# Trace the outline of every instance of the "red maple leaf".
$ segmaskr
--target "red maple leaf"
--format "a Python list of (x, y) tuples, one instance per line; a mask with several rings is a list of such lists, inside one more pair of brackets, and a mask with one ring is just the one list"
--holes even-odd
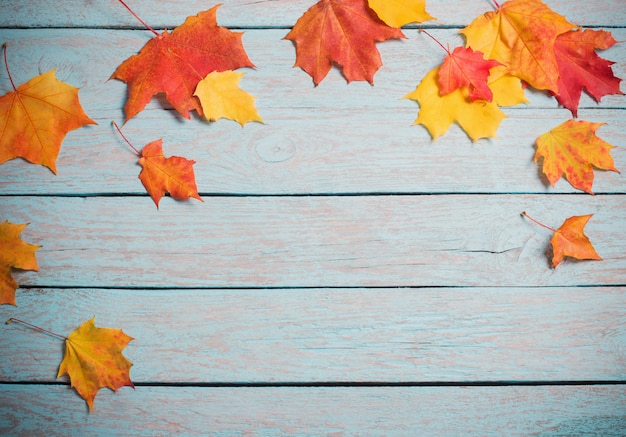
[(461, 87), (466, 87), (469, 91), (469, 101), (481, 100), (492, 101), (493, 94), (487, 83), (491, 68), (502, 65), (500, 62), (493, 60), (485, 60), (482, 52), (473, 50), (470, 48), (456, 47), (452, 53), (447, 49), (448, 54), (439, 69), (438, 75), (438, 79), (441, 95), (445, 95), (450, 93)]
[(583, 87), (598, 103), (603, 96), (611, 94), (623, 94), (620, 90), (621, 79), (615, 77), (611, 67), (615, 63), (597, 56), (596, 49), (604, 50), (613, 46), (616, 42), (610, 32), (588, 29), (571, 31), (558, 36), (554, 45), (556, 59), (560, 74), (558, 81), (558, 94), (554, 94), (558, 102), (571, 111), (573, 116), (577, 118), (577, 110)]
[(185, 22), (170, 33), (166, 30), (160, 35), (144, 23), (156, 36), (148, 41), (138, 54), (130, 57), (119, 66), (111, 77), (127, 82), (129, 95), (125, 108), (126, 121), (139, 113), (156, 93), (164, 92), (166, 98), (183, 117), (190, 118), (189, 111), (195, 110), (202, 115), (202, 108), (197, 98), (193, 95), (199, 81), (214, 71), (232, 70), (243, 67), (254, 67), (247, 55), (242, 43), (242, 33), (234, 32), (222, 27), (217, 26), (216, 13), (218, 5), (209, 10), (187, 18)]
[(374, 74), (383, 63), (374, 43), (394, 38), (405, 38), (400, 29), (393, 28), (382, 22), (368, 6), (366, 0), (321, 0), (302, 15), (285, 38), (294, 42), (296, 46), (296, 65), (310, 74), (316, 86), (326, 77), (334, 62), (342, 67), (343, 74), (348, 82), (355, 80), (367, 81), (372, 85)]

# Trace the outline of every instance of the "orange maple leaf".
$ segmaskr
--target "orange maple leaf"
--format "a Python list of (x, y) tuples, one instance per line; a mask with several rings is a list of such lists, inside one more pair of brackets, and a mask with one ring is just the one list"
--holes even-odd
[(78, 98), (78, 89), (55, 78), (55, 69), (34, 77), (24, 84), (16, 87), (10, 74), (6, 60), (6, 43), (3, 47), (5, 63), (13, 90), (0, 97), (0, 164), (12, 159), (20, 157), (30, 162), (48, 167), (52, 172), (57, 173), (56, 162), (63, 140), (68, 132), (88, 124), (97, 124), (84, 113)]
[(459, 88), (466, 87), (469, 92), (469, 101), (481, 100), (492, 101), (493, 94), (488, 85), (488, 80), (491, 68), (502, 65), (500, 62), (493, 60), (485, 60), (481, 52), (475, 51), (470, 48), (457, 47), (450, 54), (449, 50), (444, 48), (448, 53), (439, 69), (438, 78), (440, 93), (443, 95), (449, 94)]
[(574, 216), (567, 219), (556, 231), (550, 241), (553, 248), (553, 254), (552, 265), (554, 269), (563, 259), (566, 256), (578, 259), (600, 260), (602, 259), (596, 252), (589, 239), (584, 233), (584, 228), (586, 224), (593, 215), (592, 214), (581, 216)]
[(129, 96), (124, 108), (127, 121), (141, 111), (155, 94), (164, 93), (166, 98), (183, 117), (190, 119), (189, 111), (195, 110), (202, 116), (202, 106), (194, 95), (197, 84), (211, 72), (233, 70), (242, 67), (254, 67), (243, 48), (241, 32), (233, 32), (217, 25), (216, 14), (219, 5), (208, 10), (187, 18), (185, 22), (170, 33), (166, 30), (160, 35), (142, 21), (156, 36), (148, 41), (138, 54), (132, 56), (122, 63), (110, 77), (127, 82)]
[(162, 138), (146, 144), (141, 151), (135, 148), (119, 129), (117, 123), (113, 122), (115, 127), (126, 142), (140, 158), (138, 162), (143, 168), (140, 173), (139, 178), (158, 209), (159, 202), (165, 193), (169, 193), (174, 199), (185, 200), (192, 197), (202, 201), (197, 190), (193, 166), (196, 162), (179, 156), (164, 157), (162, 150)]
[(616, 42), (610, 32), (588, 29), (584, 31), (576, 30), (562, 34), (557, 37), (554, 49), (560, 74), (558, 81), (558, 93), (554, 94), (558, 102), (571, 111), (572, 115), (576, 118), (579, 101), (584, 88), (598, 103), (603, 96), (611, 94), (623, 94), (620, 90), (621, 79), (614, 76), (612, 69), (613, 62), (604, 59), (598, 56), (595, 49), (605, 50), (613, 46)]
[(572, 186), (592, 194), (592, 186), (594, 178), (593, 168), (618, 172), (609, 151), (615, 147), (596, 136), (596, 130), (605, 123), (594, 123), (586, 121), (567, 120), (552, 130), (541, 135), (535, 142), (537, 148), (534, 158), (535, 163), (543, 157), (543, 172), (553, 187), (563, 174)]
[(9, 304), (16, 305), (15, 292), (18, 287), (17, 283), (13, 278), (11, 274), (12, 267), (17, 269), (38, 271), (38, 267), (35, 255), (35, 251), (42, 246), (39, 246), (27, 243), (21, 240), (20, 235), (22, 231), (28, 224), (14, 224), (7, 221), (0, 223), (0, 304)]
[(593, 215), (574, 216), (567, 218), (563, 224), (556, 230), (538, 221), (531, 217), (525, 212), (521, 214), (539, 225), (555, 233), (550, 240), (553, 249), (552, 268), (556, 268), (566, 256), (581, 260), (602, 260), (588, 238), (584, 233), (584, 227)]
[(122, 351), (133, 338), (124, 333), (121, 329), (101, 328), (96, 327), (92, 318), (81, 325), (65, 339), (65, 354), (58, 371), (57, 378), (67, 373), (72, 386), (87, 403), (90, 411), (92, 411), (95, 397), (100, 388), (107, 387), (114, 391), (124, 386), (134, 387), (129, 375), (132, 363), (122, 355)]
[(374, 12), (367, 6), (367, 0), (320, 0), (299, 18), (293, 28), (284, 38), (293, 41), (296, 46), (296, 66), (300, 67), (309, 74), (317, 86), (326, 77), (334, 62), (342, 67), (343, 74), (347, 81), (367, 81), (373, 85), (373, 76), (382, 64), (379, 52), (374, 43), (394, 38), (405, 38), (400, 29), (390, 27), (378, 18)]
[(509, 72), (525, 81), (533, 87), (558, 92), (559, 71), (554, 50), (555, 41), (558, 35), (570, 31), (576, 27), (539, 0), (511, 0), (503, 3), (496, 11), (488, 12), (477, 18), (468, 26), (460, 32), (466, 36), (467, 46), (484, 53), (487, 58), (496, 60), (507, 66)]

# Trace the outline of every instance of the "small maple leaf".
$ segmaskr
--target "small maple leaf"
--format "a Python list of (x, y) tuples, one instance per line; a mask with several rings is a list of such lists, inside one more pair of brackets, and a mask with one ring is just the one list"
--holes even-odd
[(129, 375), (132, 363), (122, 355), (122, 351), (133, 338), (124, 333), (121, 329), (101, 328), (96, 327), (92, 318), (81, 325), (65, 339), (65, 354), (58, 371), (57, 378), (67, 373), (72, 386), (87, 403), (90, 411), (92, 411), (95, 397), (100, 388), (107, 387), (114, 391), (124, 386), (134, 387)]
[(599, 260), (603, 259), (596, 252), (589, 239), (584, 233), (584, 228), (586, 224), (593, 215), (592, 214), (581, 216), (574, 216), (567, 219), (556, 231), (550, 241), (553, 248), (553, 256), (552, 265), (554, 269), (562, 261), (565, 256), (583, 260)]
[(126, 121), (133, 117), (142, 110), (154, 95), (163, 92), (166, 98), (183, 117), (190, 119), (189, 111), (195, 110), (202, 115), (202, 107), (193, 94), (199, 81), (213, 71), (233, 70), (242, 67), (254, 67), (243, 48), (241, 32), (233, 32), (217, 25), (216, 14), (219, 5), (209, 10), (187, 18), (185, 22), (170, 33), (166, 30), (161, 34), (149, 28), (156, 36), (148, 41), (138, 54), (130, 57), (119, 66), (111, 77), (127, 82), (129, 96), (125, 106)]
[(531, 217), (525, 212), (521, 214), (537, 224), (555, 233), (550, 240), (553, 249), (552, 268), (556, 268), (566, 256), (581, 260), (602, 260), (588, 238), (584, 233), (584, 227), (593, 215), (574, 216), (567, 218), (563, 224), (556, 230), (538, 221)]
[(142, 183), (153, 200), (157, 208), (160, 200), (166, 192), (176, 199), (185, 200), (192, 197), (202, 201), (197, 191), (193, 167), (195, 161), (177, 156), (173, 156), (165, 158), (162, 151), (162, 138), (149, 143), (142, 149), (139, 163), (143, 168), (139, 176)]
[(198, 193), (193, 168), (195, 161), (176, 156), (164, 157), (162, 150), (162, 138), (149, 143), (140, 151), (134, 147), (121, 131), (117, 123), (111, 122), (125, 141), (140, 158), (138, 162), (142, 167), (139, 178), (157, 207), (164, 194), (169, 193), (174, 199), (185, 200), (192, 197), (202, 201)]
[(541, 135), (535, 142), (537, 148), (534, 158), (535, 163), (543, 157), (543, 165), (542, 170), (553, 187), (563, 174), (573, 187), (592, 194), (592, 186), (594, 178), (593, 168), (618, 172), (610, 155), (610, 150), (615, 147), (596, 136), (596, 130), (605, 123), (594, 123), (586, 121), (568, 120), (548, 132)]
[(434, 19), (436, 19), (426, 12), (426, 0), (368, 0), (368, 5), (376, 14), (379, 18), (389, 26), (398, 28), (410, 23), (419, 23)]
[(11, 273), (12, 267), (17, 269), (38, 271), (38, 267), (35, 255), (35, 251), (42, 246), (39, 246), (27, 243), (21, 240), (20, 235), (22, 231), (28, 224), (14, 224), (7, 221), (0, 223), (0, 304), (9, 304), (16, 305), (15, 292), (18, 287), (17, 283), (13, 278)]
[[(17, 87), (8, 73), (13, 90), (0, 98), (0, 164), (12, 159), (20, 157), (32, 163), (48, 167), (53, 173), (57, 173), (56, 162), (63, 140), (68, 132), (88, 124), (97, 124), (84, 113), (78, 97), (78, 89), (57, 79), (54, 69), (34, 77), (27, 82)], [(6, 43), (3, 47), (6, 66), (6, 51)]]
[(493, 60), (485, 60), (481, 52), (475, 51), (470, 48), (457, 47), (445, 57), (443, 62), (439, 69), (438, 76), (439, 88), (442, 95), (448, 94), (463, 86), (469, 89), (469, 101), (480, 100), (492, 101), (493, 94), (487, 83), (491, 68), (502, 65), (500, 62)]
[(430, 133), (433, 140), (446, 132), (452, 123), (457, 122), (473, 141), (483, 138), (494, 137), (501, 121), (507, 116), (497, 106), (511, 106), (526, 101), (519, 79), (502, 73), (502, 67), (493, 67), (494, 74), (489, 78), (489, 86), (493, 92), (493, 102), (488, 102), (483, 100), (470, 102), (467, 88), (459, 88), (445, 95), (441, 95), (437, 78), (439, 67), (432, 70), (427, 74), (414, 91), (406, 95), (405, 98), (417, 101), (420, 106), (418, 117), (414, 124), (423, 124)]
[(381, 21), (367, 5), (367, 0), (320, 0), (299, 18), (293, 28), (284, 38), (293, 41), (296, 46), (296, 66), (300, 67), (312, 77), (316, 86), (325, 78), (334, 62), (342, 67), (343, 74), (347, 81), (367, 81), (373, 85), (373, 76), (382, 64), (379, 52), (374, 43), (394, 38), (405, 38), (400, 29), (391, 27)]
[(208, 119), (213, 121), (221, 118), (225, 118), (236, 121), (243, 126), (247, 122), (254, 121), (263, 122), (254, 105), (254, 97), (237, 86), (244, 73), (239, 73), (231, 71), (213, 72), (199, 82), (194, 95), (198, 97), (201, 103), (204, 115)]
[(510, 73), (519, 77), (535, 88), (558, 92), (559, 71), (554, 50), (554, 46), (557, 36), (576, 27), (539, 0), (511, 0), (505, 2), (495, 11), (488, 12), (477, 18), (461, 32), (465, 35), (467, 46), (484, 53), (487, 58), (496, 60), (506, 65)]
[(595, 51), (597, 49), (605, 50), (613, 46), (616, 42), (610, 32), (588, 29), (582, 32), (580, 29), (561, 34), (557, 37), (554, 49), (560, 74), (558, 82), (558, 94), (553, 93), (559, 103), (571, 111), (572, 115), (576, 118), (579, 101), (584, 88), (598, 103), (603, 96), (611, 94), (623, 94), (620, 90), (621, 79), (615, 77), (611, 67), (614, 63), (599, 57)]

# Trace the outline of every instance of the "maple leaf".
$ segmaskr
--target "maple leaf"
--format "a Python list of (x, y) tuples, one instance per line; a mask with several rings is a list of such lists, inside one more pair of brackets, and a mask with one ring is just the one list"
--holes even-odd
[(589, 239), (584, 233), (584, 228), (587, 223), (593, 214), (581, 216), (574, 216), (567, 219), (556, 231), (550, 241), (553, 248), (553, 254), (552, 265), (554, 269), (562, 261), (565, 256), (583, 260), (599, 260), (603, 259), (596, 252)]
[(567, 218), (563, 224), (556, 230), (538, 221), (531, 217), (525, 212), (521, 214), (537, 224), (553, 232), (554, 233), (550, 241), (553, 248), (552, 268), (556, 268), (566, 256), (581, 260), (602, 260), (588, 238), (584, 233), (584, 228), (587, 223), (593, 214), (581, 216), (574, 216)]
[(12, 159), (22, 157), (32, 163), (48, 167), (53, 173), (57, 174), (56, 161), (63, 141), (67, 133), (84, 125), (96, 123), (87, 116), (79, 102), (78, 89), (57, 79), (54, 69), (34, 77), (24, 84), (16, 87), (10, 74), (6, 60), (6, 43), (3, 47), (5, 63), (13, 90), (0, 97), (0, 164)]
[(206, 77), (210, 72), (232, 70), (242, 67), (254, 67), (247, 55), (242, 43), (242, 32), (233, 32), (217, 25), (216, 14), (219, 5), (208, 10), (187, 18), (184, 23), (176, 28), (170, 33), (166, 30), (160, 34), (148, 27), (156, 36), (148, 41), (138, 54), (132, 56), (123, 62), (110, 77), (127, 82), (129, 96), (124, 108), (127, 121), (141, 111), (155, 94), (164, 93), (166, 98), (183, 117), (190, 119), (189, 111), (195, 110), (202, 116), (202, 106), (193, 94), (199, 81)]
[(35, 251), (41, 247), (27, 243), (21, 240), (20, 235), (22, 231), (28, 224), (14, 224), (7, 221), (0, 223), (0, 304), (9, 304), (16, 305), (15, 292), (18, 287), (17, 283), (13, 278), (11, 273), (12, 267), (17, 269), (38, 271), (38, 267), (35, 255)]
[(96, 327), (92, 318), (81, 325), (65, 339), (65, 354), (58, 371), (57, 378), (67, 373), (72, 386), (87, 403), (90, 411), (92, 411), (95, 397), (100, 388), (107, 387), (114, 391), (124, 386), (134, 387), (129, 375), (132, 363), (122, 355), (122, 351), (133, 338), (124, 333), (121, 329), (101, 328)]
[(213, 72), (199, 82), (194, 95), (198, 97), (201, 103), (204, 115), (209, 120), (214, 121), (221, 118), (225, 118), (236, 121), (243, 126), (247, 122), (254, 121), (263, 122), (254, 105), (254, 97), (237, 86), (244, 73), (239, 73), (231, 71)]
[(417, 22), (421, 22), (436, 19), (426, 12), (426, 0), (368, 0), (368, 5), (376, 14), (379, 18), (389, 26), (399, 28), (406, 24)]
[(457, 47), (445, 57), (443, 62), (439, 69), (438, 76), (438, 81), (441, 95), (448, 94), (462, 87), (467, 87), (469, 91), (469, 101), (480, 100), (492, 101), (493, 94), (487, 83), (491, 68), (502, 65), (500, 62), (493, 60), (485, 60), (481, 52), (475, 51), (470, 48)]
[(379, 52), (374, 43), (394, 38), (405, 38), (400, 29), (390, 27), (380, 20), (369, 8), (365, 0), (320, 0), (299, 18), (293, 28), (283, 39), (294, 41), (296, 48), (296, 61), (294, 66), (299, 66), (312, 77), (316, 86), (326, 77), (334, 62), (342, 67), (343, 74), (347, 81), (367, 81), (373, 85), (373, 76), (382, 64)]
[(542, 170), (553, 187), (563, 174), (572, 186), (592, 194), (592, 186), (594, 178), (593, 168), (618, 172), (610, 155), (610, 151), (614, 146), (596, 136), (596, 130), (605, 123), (594, 123), (586, 121), (568, 120), (548, 132), (541, 135), (535, 142), (537, 148), (534, 158), (535, 163), (543, 157), (543, 166)]
[(497, 11), (488, 12), (477, 18), (460, 32), (466, 36), (466, 45), (485, 54), (487, 58), (496, 60), (506, 65), (510, 73), (519, 77), (535, 88), (558, 92), (559, 71), (554, 50), (554, 46), (557, 36), (576, 27), (539, 0), (510, 0), (499, 6)]
[(509, 106), (526, 101), (519, 79), (502, 73), (502, 67), (494, 67), (495, 74), (489, 80), (489, 85), (493, 92), (493, 98), (492, 102), (481, 100), (470, 102), (467, 88), (459, 88), (452, 92), (445, 95), (441, 95), (437, 78), (439, 66), (428, 73), (413, 92), (408, 94), (404, 97), (417, 101), (420, 106), (418, 117), (414, 124), (422, 124), (427, 128), (434, 140), (446, 132), (452, 123), (457, 122), (473, 141), (483, 138), (494, 137), (501, 121), (507, 116), (499, 109), (498, 105)]
[(598, 56), (594, 49), (606, 50), (616, 43), (610, 32), (588, 29), (584, 31), (576, 30), (561, 34), (557, 37), (554, 48), (560, 75), (558, 81), (558, 94), (554, 94), (558, 102), (571, 111), (572, 115), (576, 118), (579, 101), (584, 88), (598, 103), (603, 96), (611, 94), (623, 94), (620, 90), (621, 79), (615, 77), (611, 67), (614, 63)]
[(149, 143), (140, 151), (134, 147), (130, 141), (126, 138), (117, 124), (112, 122), (115, 127), (124, 140), (140, 158), (138, 162), (142, 167), (139, 178), (157, 207), (161, 199), (166, 192), (176, 199), (185, 200), (192, 197), (202, 201), (197, 191), (193, 167), (195, 161), (176, 156), (165, 158), (162, 151), (162, 138)]

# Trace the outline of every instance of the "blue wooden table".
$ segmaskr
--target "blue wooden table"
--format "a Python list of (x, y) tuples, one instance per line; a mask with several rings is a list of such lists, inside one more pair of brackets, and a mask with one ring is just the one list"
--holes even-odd
[[(384, 62), (373, 83), (347, 82), (335, 68), (317, 88), (295, 62), (295, 46), (282, 38), (314, 1), (264, 1), (224, 0), (218, 11), (218, 24), (244, 33), (243, 44), (256, 69), (246, 69), (240, 86), (253, 95), (265, 124), (182, 120), (163, 99), (156, 98), (123, 129), (137, 147), (163, 137), (164, 153), (194, 159), (197, 185), (204, 202), (163, 199), (158, 210), (139, 182), (137, 158), (111, 126), (112, 120), (122, 123), (127, 86), (109, 78), (119, 64), (142, 47), (151, 36), (117, 1), (91, 2), (75, 0), (18, 2), (0, 0), (0, 42), (9, 44), (8, 61), (16, 84), (56, 67), (57, 78), (77, 87), (85, 112), (98, 123), (69, 133), (57, 161), (58, 174), (18, 159), (0, 165), (0, 220), (28, 224), (21, 238), (38, 246), (39, 272), (17, 272), (17, 306), (0, 306), (0, 320), (16, 317), (65, 335), (93, 316), (97, 326), (120, 328), (134, 339), (123, 352), (133, 363), (131, 377), (137, 389), (100, 390), (92, 414), (65, 378), (55, 379), (63, 353), (63, 342), (16, 324), (0, 327), (0, 434), (5, 435), (540, 435), (626, 435), (626, 178), (618, 173), (597, 171), (593, 196), (575, 190), (563, 179), (552, 188), (533, 162), (535, 139), (572, 116), (543, 93), (527, 90), (529, 104), (508, 108), (496, 138), (472, 143), (457, 125), (433, 142), (423, 126), (413, 126), (419, 106), (404, 98), (444, 56), (440, 48), (411, 25), (404, 30), (406, 39), (377, 44)], [(569, 261), (550, 269), (550, 232), (519, 216), (522, 210), (555, 228), (572, 215), (595, 214), (585, 229), (603, 261)], [(583, 95), (579, 119), (606, 123), (597, 134), (616, 147), (612, 152), (617, 169), (626, 170), (626, 100), (622, 95), (604, 97), (600, 104)], [(626, 41), (626, 8), (622, 0), (591, 3), (551, 0), (545, 3), (580, 26), (610, 30), (618, 41)], [(458, 31), (493, 5), (485, 0), (431, 0), (426, 9), (439, 20), (423, 23), (438, 40), (453, 47), (463, 43)], [(170, 29), (213, 4), (202, 1), (135, 1), (129, 5), (155, 29)], [(626, 78), (626, 53), (623, 42), (604, 52), (618, 77)], [(6, 71), (0, 67), (0, 94), (11, 90)]]

